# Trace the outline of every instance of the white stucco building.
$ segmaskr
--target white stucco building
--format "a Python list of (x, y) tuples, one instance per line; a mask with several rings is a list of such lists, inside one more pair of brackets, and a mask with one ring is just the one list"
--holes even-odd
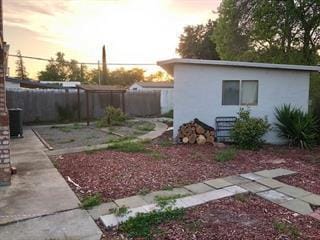
[(130, 92), (131, 91), (160, 91), (161, 95), (160, 103), (161, 105), (161, 112), (162, 114), (167, 112), (173, 109), (173, 88), (174, 84), (171, 82), (138, 82), (133, 84), (129, 87)]
[[(215, 127), (215, 117), (237, 116), (240, 108), (249, 106), (252, 116), (261, 117), (266, 117), (271, 124), (275, 123), (274, 108), (286, 104), (290, 104), (308, 111), (309, 95), (309, 86), (310, 72), (314, 71), (318, 72), (320, 68), (316, 66), (288, 65), (224, 61), (187, 59), (172, 59), (158, 62), (158, 64), (174, 77), (174, 138), (180, 126), (185, 123), (197, 118), (211, 126)], [(276, 130), (272, 130), (265, 136), (265, 140), (270, 143), (281, 143), (282, 141), (277, 135)]]

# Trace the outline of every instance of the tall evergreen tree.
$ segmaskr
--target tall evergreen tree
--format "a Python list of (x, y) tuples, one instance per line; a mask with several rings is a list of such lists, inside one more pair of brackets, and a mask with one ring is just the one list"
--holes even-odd
[(27, 79), (28, 77), (28, 73), (25, 66), (22, 55), (20, 50), (17, 51), (18, 60), (16, 62), (16, 73), (17, 77), (21, 79), (22, 80)]
[(105, 45), (103, 45), (102, 52), (102, 84), (108, 84), (108, 78), (107, 67), (106, 52)]

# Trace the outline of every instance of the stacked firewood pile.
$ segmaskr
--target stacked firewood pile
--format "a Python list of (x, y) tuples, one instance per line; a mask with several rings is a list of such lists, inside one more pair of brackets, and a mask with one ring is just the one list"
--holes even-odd
[(214, 144), (215, 136), (215, 132), (214, 128), (207, 125), (196, 118), (192, 121), (184, 124), (179, 128), (177, 137), (179, 143), (190, 144), (203, 144), (207, 143)]

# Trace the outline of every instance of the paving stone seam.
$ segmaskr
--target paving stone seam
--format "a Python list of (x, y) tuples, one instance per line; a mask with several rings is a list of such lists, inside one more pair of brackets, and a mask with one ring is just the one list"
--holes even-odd
[(72, 211), (79, 209), (81, 208), (79, 207), (75, 208), (72, 208), (63, 210), (50, 213), (34, 214), (24, 214), (8, 215), (4, 215), (0, 216), (0, 218), (20, 217), (26, 217), (28, 218), (19, 219), (21, 220), (16, 220), (4, 223), (0, 223), (0, 226), (4, 226), (20, 222), (28, 221), (28, 220), (40, 218), (44, 217), (51, 216), (61, 213)]

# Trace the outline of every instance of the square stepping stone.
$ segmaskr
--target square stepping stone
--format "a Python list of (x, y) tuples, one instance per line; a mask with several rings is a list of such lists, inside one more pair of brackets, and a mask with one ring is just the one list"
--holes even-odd
[(304, 190), (303, 189), (292, 186), (283, 186), (285, 187), (281, 187), (277, 189), (277, 191), (283, 193), (292, 197), (298, 198), (300, 199), (306, 196), (311, 195), (311, 193)]
[(278, 169), (266, 170), (255, 172), (254, 173), (263, 177), (270, 178), (274, 178), (287, 175), (295, 174), (296, 172), (289, 170), (281, 168), (276, 168)]
[(205, 202), (207, 202), (223, 198), (228, 197), (233, 195), (233, 193), (224, 189), (219, 189), (217, 190), (216, 190), (196, 195), (198, 196)]
[(311, 204), (315, 206), (320, 206), (320, 195), (315, 194), (311, 194), (311, 195), (306, 196), (300, 199)]
[(288, 186), (288, 185), (281, 182), (277, 180), (269, 178), (259, 178), (261, 179), (257, 179), (256, 182), (257, 182), (268, 187), (273, 189), (281, 187)]
[(204, 183), (214, 188), (218, 189), (233, 185), (232, 183), (228, 182), (225, 180), (221, 178), (216, 178), (218, 179), (214, 179), (206, 181)]
[(214, 190), (215, 189), (203, 183), (195, 183), (197, 184), (193, 184), (185, 186), (183, 187), (190, 191), (197, 194), (200, 193), (202, 193)]
[(106, 215), (110, 214), (110, 210), (118, 207), (115, 203), (111, 202), (107, 202), (109, 203), (102, 203), (101, 205), (93, 207), (92, 209), (88, 210), (88, 212), (93, 219), (95, 220), (99, 219), (100, 216)]
[[(178, 199), (181, 200), (179, 201), (183, 203), (183, 207), (186, 208), (195, 206), (200, 205), (205, 203), (206, 201), (198, 195), (192, 195), (194, 196), (190, 196)], [(177, 206), (176, 204), (175, 206)]]
[(259, 179), (263, 178), (263, 177), (253, 173), (247, 173), (245, 174), (240, 174), (241, 177), (254, 181), (258, 180)]
[(294, 199), (282, 193), (278, 192), (274, 190), (268, 190), (270, 191), (266, 191), (257, 193), (257, 195), (265, 199), (278, 204), (286, 202), (287, 201), (292, 200)]
[(224, 178), (224, 180), (233, 184), (236, 185), (249, 182), (252, 180), (247, 179), (237, 175), (234, 176), (231, 176)]
[(298, 199), (294, 199), (280, 204), (280, 206), (284, 207), (290, 210), (300, 214), (307, 215), (312, 213), (313, 211), (310, 205), (307, 203)]
[(237, 186), (228, 186), (230, 187), (226, 187), (222, 189), (225, 190), (231, 193), (233, 194), (231, 195), (241, 194), (239, 193), (244, 193), (248, 192), (247, 190), (241, 187)]
[(175, 188), (171, 190), (160, 191), (152, 192), (144, 196), (141, 196), (145, 202), (149, 203), (148, 204), (157, 202), (155, 200), (155, 198), (158, 196), (166, 196), (166, 197), (179, 195), (184, 196), (188, 195), (192, 195), (192, 192), (184, 188)]
[(241, 187), (249, 191), (250, 192), (255, 193), (264, 191), (269, 190), (270, 190), (269, 188), (265, 186), (255, 182), (248, 182), (250, 183), (245, 183), (240, 185), (240, 187)]
[(128, 198), (119, 199), (115, 200), (115, 203), (120, 207), (124, 206), (130, 208), (134, 208), (146, 205), (148, 204), (141, 196), (137, 195), (138, 196), (126, 197)]
[(113, 214), (109, 214), (107, 215), (101, 216), (100, 219), (106, 228), (109, 228), (117, 226), (119, 223), (118, 218)]

